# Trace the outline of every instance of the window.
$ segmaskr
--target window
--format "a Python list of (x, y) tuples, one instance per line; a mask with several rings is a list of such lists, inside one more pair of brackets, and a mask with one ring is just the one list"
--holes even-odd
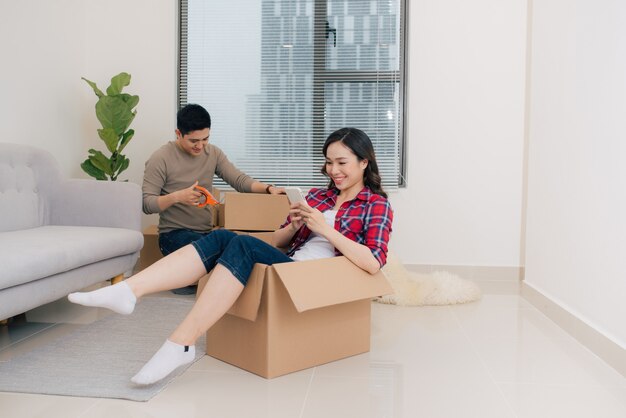
[(326, 185), (327, 181), (319, 171), (324, 160), (321, 150), (328, 133), (348, 125), (364, 130), (373, 141), (385, 189), (392, 190), (404, 184), (403, 143), (404, 81), (404, 0), (232, 0), (226, 1), (180, 0), (180, 49), (179, 104), (198, 103), (207, 108), (212, 118), (211, 141), (225, 151), (231, 161), (248, 174), (267, 183), (308, 187)]

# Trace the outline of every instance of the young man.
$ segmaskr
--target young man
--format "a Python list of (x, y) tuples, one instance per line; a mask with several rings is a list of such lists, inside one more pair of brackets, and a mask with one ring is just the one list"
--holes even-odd
[[(159, 213), (159, 247), (165, 257), (169, 254), (209, 233), (213, 227), (212, 223), (211, 206), (198, 207), (202, 194), (193, 187), (197, 184), (211, 191), (213, 181), (213, 175), (217, 175), (239, 192), (265, 193), (276, 194), (284, 193), (284, 189), (265, 184), (255, 180), (235, 167), (217, 146), (208, 143), (211, 125), (210, 115), (201, 105), (189, 104), (178, 111), (177, 116), (176, 140), (167, 143), (154, 152), (146, 163), (143, 184), (143, 210), (145, 214)], [(195, 286), (181, 289), (176, 289), (173, 293), (184, 294), (191, 294), (195, 292)]]

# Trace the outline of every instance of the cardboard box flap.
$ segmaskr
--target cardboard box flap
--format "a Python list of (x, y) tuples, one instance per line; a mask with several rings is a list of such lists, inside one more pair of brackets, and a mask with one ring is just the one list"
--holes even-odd
[(260, 304), (267, 265), (263, 264), (255, 264), (248, 280), (247, 284), (239, 297), (231, 307), (228, 312), (229, 314), (252, 321), (256, 320)]
[(393, 289), (382, 272), (380, 271), (372, 275), (356, 266), (343, 256), (316, 260), (276, 264), (272, 266), (285, 286), (298, 312), (349, 302), (376, 297), (393, 293)]

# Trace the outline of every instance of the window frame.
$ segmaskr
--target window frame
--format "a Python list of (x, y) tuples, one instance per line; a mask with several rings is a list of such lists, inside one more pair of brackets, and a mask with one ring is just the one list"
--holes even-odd
[[(407, 19), (408, 13), (408, 0), (398, 0), (400, 4), (400, 39), (399, 71), (386, 71), (326, 70), (326, 40), (329, 30), (327, 18), (327, 0), (314, 0), (314, 52), (313, 91), (314, 97), (312, 106), (313, 110), (313, 124), (324, 124), (325, 92), (324, 84), (336, 82), (375, 82), (386, 81), (399, 83), (399, 104), (400, 110), (398, 148), (398, 176), (396, 184), (397, 188), (406, 188), (408, 175), (407, 152), (408, 143), (406, 133), (407, 101), (407, 63), (408, 47), (407, 49), (408, 29)], [(176, 99), (177, 109), (187, 104), (187, 95), (181, 92), (187, 92), (188, 48), (187, 30), (188, 6), (188, 0), (178, 0), (177, 5), (178, 26), (177, 76), (177, 92)]]

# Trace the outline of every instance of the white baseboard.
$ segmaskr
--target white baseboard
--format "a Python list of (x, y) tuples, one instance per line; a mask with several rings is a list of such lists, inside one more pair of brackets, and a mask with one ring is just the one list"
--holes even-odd
[(626, 350), (562, 307), (536, 289), (522, 281), (521, 290), (521, 295), (560, 327), (621, 374), (626, 377)]
[(518, 282), (523, 279), (524, 267), (498, 266), (474, 266), (452, 265), (437, 265), (415, 264), (405, 264), (407, 270), (419, 273), (429, 273), (435, 271), (446, 271), (464, 278), (477, 281), (497, 281)]

